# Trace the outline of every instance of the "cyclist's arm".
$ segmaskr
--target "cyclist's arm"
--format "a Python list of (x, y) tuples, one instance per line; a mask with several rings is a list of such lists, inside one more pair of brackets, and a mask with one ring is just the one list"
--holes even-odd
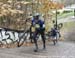
[(33, 19), (31, 25), (34, 26), (35, 25), (35, 21)]

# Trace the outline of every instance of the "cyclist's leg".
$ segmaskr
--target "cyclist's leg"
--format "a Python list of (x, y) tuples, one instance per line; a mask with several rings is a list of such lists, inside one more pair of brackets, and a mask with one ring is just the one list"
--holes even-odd
[(33, 51), (37, 52), (38, 48), (37, 39), (36, 39), (38, 32), (35, 32), (33, 36), (33, 38), (35, 45), (36, 49)]
[(41, 35), (43, 43), (43, 49), (47, 48), (46, 47), (45, 40), (46, 40), (44, 31), (41, 31)]
[(54, 45), (55, 45), (57, 41), (57, 37), (55, 36), (54, 35), (53, 40)]

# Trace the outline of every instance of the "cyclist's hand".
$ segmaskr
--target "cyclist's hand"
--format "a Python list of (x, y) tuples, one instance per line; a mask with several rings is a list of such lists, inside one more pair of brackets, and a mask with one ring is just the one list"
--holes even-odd
[(35, 27), (33, 27), (31, 28), (32, 32), (35, 32)]

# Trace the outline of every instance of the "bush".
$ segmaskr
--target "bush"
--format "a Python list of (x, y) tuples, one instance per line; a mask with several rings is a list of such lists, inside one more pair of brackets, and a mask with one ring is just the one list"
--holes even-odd
[(65, 13), (69, 13), (73, 11), (69, 11), (65, 10), (65, 11), (62, 12)]
[(57, 14), (60, 14), (60, 12), (57, 12)]

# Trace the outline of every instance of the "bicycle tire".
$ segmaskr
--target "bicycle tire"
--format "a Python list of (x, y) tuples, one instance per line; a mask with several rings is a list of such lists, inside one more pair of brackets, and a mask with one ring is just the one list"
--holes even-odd
[(61, 23), (59, 23), (57, 28), (60, 30), (63, 26), (63, 24)]

